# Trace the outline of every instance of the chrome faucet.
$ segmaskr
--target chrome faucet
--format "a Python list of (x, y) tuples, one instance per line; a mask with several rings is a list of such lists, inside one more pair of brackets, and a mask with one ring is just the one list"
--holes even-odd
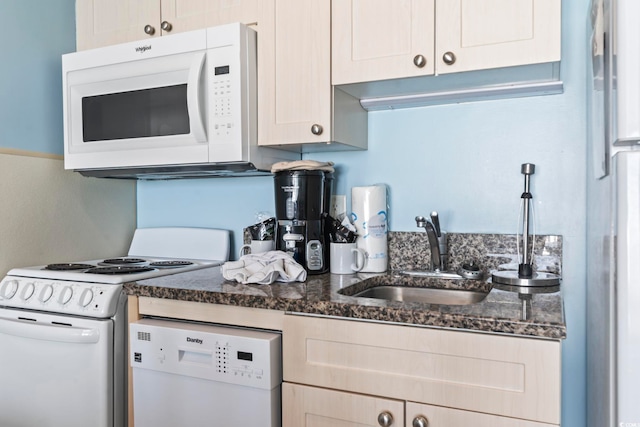
[(421, 216), (416, 216), (415, 220), (418, 227), (424, 228), (427, 234), (431, 255), (431, 269), (437, 272), (442, 272), (446, 271), (447, 246), (446, 239), (446, 233), (441, 232), (438, 214), (436, 211), (430, 213), (431, 221)]

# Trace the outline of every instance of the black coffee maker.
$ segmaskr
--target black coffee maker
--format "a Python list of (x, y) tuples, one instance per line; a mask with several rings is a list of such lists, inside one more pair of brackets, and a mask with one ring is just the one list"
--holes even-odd
[(275, 205), (277, 225), (276, 236), (276, 249), (287, 252), (311, 274), (319, 274), (329, 271), (329, 245), (328, 230), (325, 225), (332, 193), (333, 173), (320, 170), (283, 170), (275, 173), (274, 179), (275, 189)]

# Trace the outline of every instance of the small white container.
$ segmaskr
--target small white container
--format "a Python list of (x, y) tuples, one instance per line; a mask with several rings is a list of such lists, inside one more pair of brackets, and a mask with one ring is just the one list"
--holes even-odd
[(388, 214), (387, 207), (387, 193), (385, 184), (362, 187), (352, 187), (351, 219), (356, 229), (358, 236), (356, 243), (357, 247), (365, 251), (367, 259), (362, 272), (386, 272), (388, 264), (387, 231), (388, 233), (387, 218)]

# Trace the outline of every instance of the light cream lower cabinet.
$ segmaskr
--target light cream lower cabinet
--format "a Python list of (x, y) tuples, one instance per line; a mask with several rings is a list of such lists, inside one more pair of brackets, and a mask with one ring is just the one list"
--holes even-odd
[(282, 388), (283, 408), (283, 427), (378, 427), (383, 426), (434, 427), (549, 427), (554, 425), (450, 408), (376, 397), (296, 384), (285, 383)]
[(355, 321), (288, 315), (283, 322), (283, 427), (360, 426), (384, 426), (386, 412), (394, 420), (392, 426), (421, 427), (422, 417), (429, 427), (495, 426), (526, 427), (556, 426), (560, 424), (560, 342), (556, 341)]
[(368, 396), (294, 384), (285, 383), (282, 388), (283, 411), (283, 427), (298, 427), (379, 426), (378, 417), (386, 415), (393, 421), (393, 425), (404, 426), (404, 402), (400, 401)]

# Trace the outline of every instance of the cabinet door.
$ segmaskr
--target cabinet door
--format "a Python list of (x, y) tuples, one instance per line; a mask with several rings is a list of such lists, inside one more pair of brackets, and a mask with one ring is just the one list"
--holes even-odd
[(436, 0), (436, 74), (559, 61), (560, 60), (561, 30), (561, 0)]
[[(332, 95), (330, 77), (330, 2), (313, 0), (260, 0), (258, 62), (259, 66), (258, 81), (258, 139), (260, 145), (283, 145), (327, 141), (331, 132), (331, 109)], [(314, 125), (318, 125), (315, 135), (311, 130)]]
[(156, 30), (153, 36), (159, 36), (161, 32), (159, 27), (160, 19), (160, 5), (159, 0), (78, 0), (76, 4), (76, 50), (83, 50), (147, 38), (152, 36), (145, 34), (144, 29), (146, 25), (152, 25)]
[(560, 342), (556, 341), (407, 326), (292, 315), (285, 315), (283, 326), (283, 376), (285, 381), (390, 398), (487, 413), (554, 424), (560, 422), (560, 393), (561, 365)]
[(427, 75), (434, 74), (434, 0), (332, 0), (332, 83), (335, 85), (359, 82)]
[(235, 22), (240, 22), (250, 25), (255, 25), (258, 20), (258, 0), (161, 0), (162, 21), (171, 24), (171, 32), (182, 32), (215, 26)]
[(282, 427), (380, 427), (378, 417), (382, 414), (392, 419), (392, 426), (402, 426), (404, 422), (404, 402), (400, 401), (380, 398), (319, 388), (284, 383), (282, 387)]
[[(556, 424), (549, 424), (498, 416), (476, 412), (466, 411), (437, 406), (428, 405), (411, 402), (406, 402), (406, 423), (405, 427), (412, 427), (416, 425), (422, 425), (430, 427), (468, 427), (470, 426), (479, 427), (556, 427), (560, 425)], [(423, 422), (420, 424), (421, 418)]]

